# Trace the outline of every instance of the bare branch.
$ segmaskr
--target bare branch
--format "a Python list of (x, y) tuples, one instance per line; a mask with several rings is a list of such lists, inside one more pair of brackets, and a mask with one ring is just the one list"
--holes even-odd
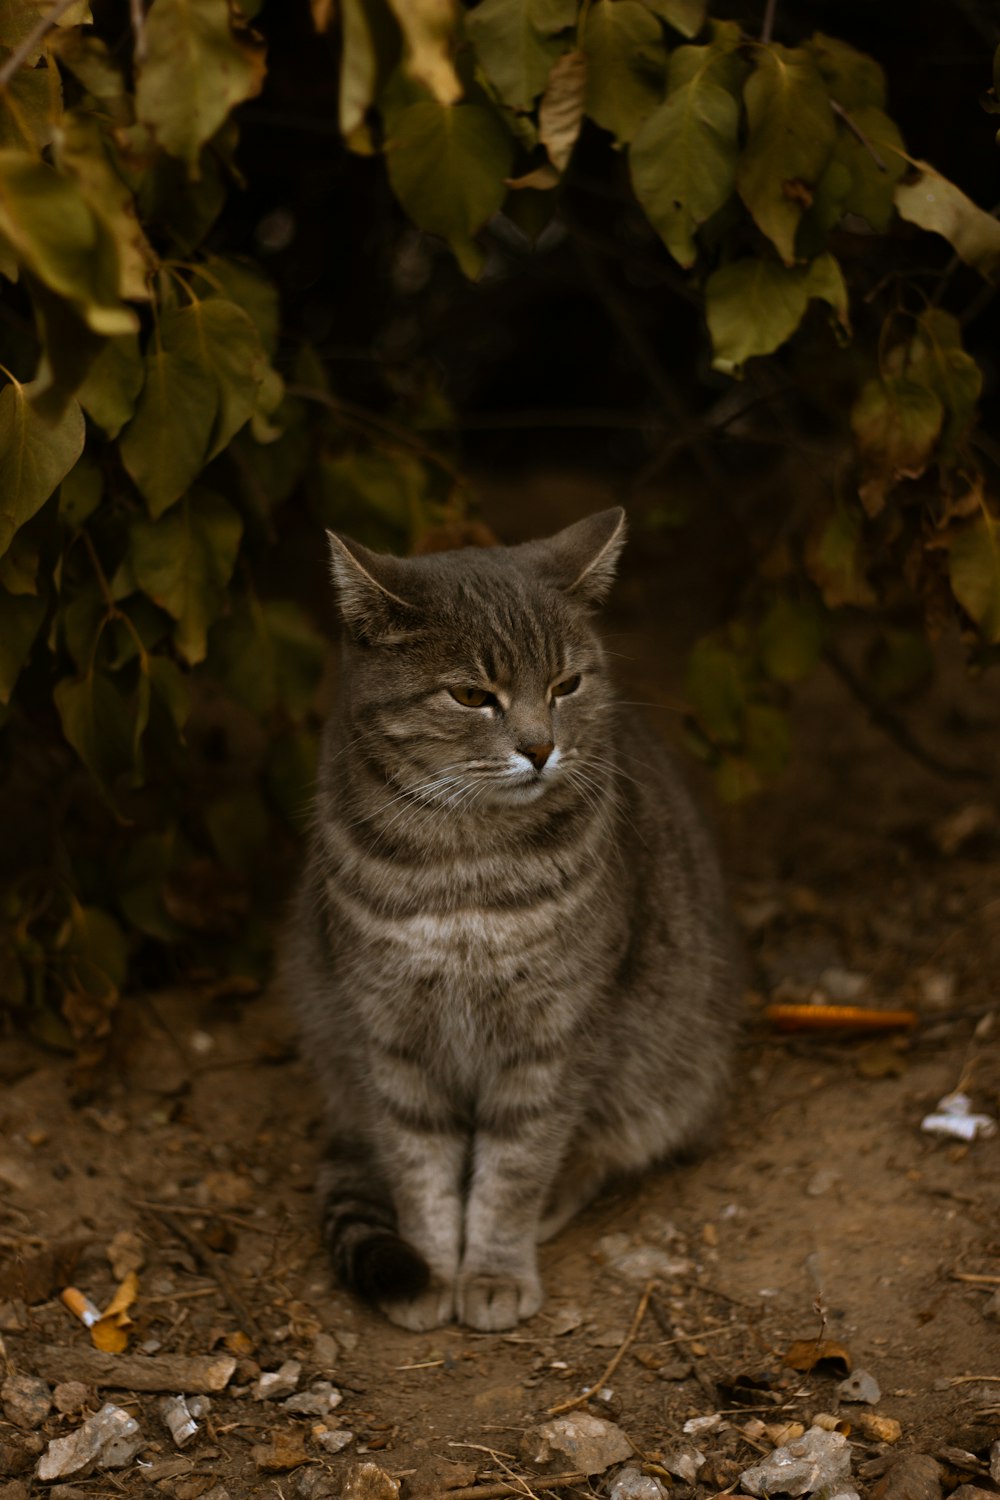
[(22, 42), (11, 54), (0, 70), (0, 89), (5, 89), (27, 59), (46, 35), (76, 0), (57, 0), (56, 4), (46, 15), (42, 16)]

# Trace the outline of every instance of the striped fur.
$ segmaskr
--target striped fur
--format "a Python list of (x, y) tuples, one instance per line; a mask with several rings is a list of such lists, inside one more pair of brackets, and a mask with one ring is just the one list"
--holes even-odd
[[(323, 744), (312, 846), (288, 934), (282, 973), (327, 1102), (330, 1144), (321, 1175), (326, 1234), (337, 1275), (409, 1329), (427, 1329), (454, 1317), (478, 1329), (510, 1327), (542, 1304), (535, 1249), (615, 1174), (637, 1171), (687, 1148), (705, 1133), (722, 1103), (737, 1009), (738, 968), (717, 865), (692, 805), (656, 739), (615, 700), (590, 612), (610, 584), (623, 535), (622, 512), (593, 516), (544, 543), (398, 559), (377, 556), (342, 538), (332, 538), (334, 579), (346, 631), (340, 696)], [(448, 692), (471, 687), (494, 694), (496, 702), (467, 708)], [(539, 771), (524, 750), (554, 746)]]

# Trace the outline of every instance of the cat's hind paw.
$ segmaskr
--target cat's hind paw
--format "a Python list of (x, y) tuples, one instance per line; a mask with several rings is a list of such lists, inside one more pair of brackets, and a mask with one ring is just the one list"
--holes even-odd
[(455, 1309), (455, 1288), (453, 1283), (432, 1278), (430, 1282), (423, 1290), (408, 1298), (377, 1299), (379, 1308), (391, 1322), (410, 1331), (425, 1332), (453, 1321)]
[(499, 1274), (470, 1273), (460, 1277), (457, 1289), (456, 1309), (459, 1322), (480, 1331), (498, 1331), (512, 1328), (520, 1321), (533, 1315), (542, 1305), (544, 1293), (537, 1275), (516, 1276)]

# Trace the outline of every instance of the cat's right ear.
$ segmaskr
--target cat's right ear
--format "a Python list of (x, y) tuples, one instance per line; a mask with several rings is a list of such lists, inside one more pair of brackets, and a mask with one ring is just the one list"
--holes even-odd
[(387, 645), (396, 644), (412, 635), (418, 623), (418, 608), (396, 591), (404, 586), (405, 562), (389, 555), (376, 553), (349, 538), (328, 530), (331, 560), (331, 571), (339, 614), (350, 635), (361, 643)]

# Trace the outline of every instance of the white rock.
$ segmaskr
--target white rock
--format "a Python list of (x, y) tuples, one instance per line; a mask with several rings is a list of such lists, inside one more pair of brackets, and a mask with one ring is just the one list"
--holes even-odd
[(880, 1401), (882, 1393), (877, 1381), (870, 1373), (862, 1369), (857, 1369), (837, 1386), (837, 1394), (842, 1401), (859, 1402), (874, 1405)]
[(255, 1400), (275, 1400), (289, 1396), (296, 1391), (301, 1374), (301, 1364), (296, 1361), (287, 1361), (275, 1372), (264, 1372), (253, 1387), (252, 1393)]
[(706, 1461), (705, 1455), (691, 1443), (682, 1445), (668, 1453), (661, 1462), (668, 1472), (689, 1483), (695, 1483), (699, 1471)]
[(301, 1415), (321, 1417), (326, 1415), (341, 1404), (343, 1398), (341, 1392), (335, 1388), (327, 1380), (314, 1383), (309, 1391), (292, 1395), (282, 1402), (282, 1409)]
[(657, 1478), (643, 1474), (636, 1464), (628, 1464), (619, 1472), (610, 1485), (608, 1492), (610, 1500), (666, 1500), (667, 1491)]

